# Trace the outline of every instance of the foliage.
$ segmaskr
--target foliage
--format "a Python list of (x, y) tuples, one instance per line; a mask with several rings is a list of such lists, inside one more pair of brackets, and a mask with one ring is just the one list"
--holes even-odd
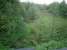
[[(22, 9), (21, 13), (24, 18), (25, 22), (28, 22), (26, 23), (30, 22), (29, 23), (32, 22), (33, 22), (33, 19), (34, 21), (39, 14), (37, 13), (40, 11), (38, 5), (31, 3), (21, 3)], [(36, 7), (36, 8), (35, 9), (35, 7)]]
[[(44, 16), (44, 17), (40, 17), (40, 18), (34, 21), (34, 23), (32, 24), (32, 28), (33, 30), (32, 30), (34, 34), (33, 35), (35, 35), (35, 39), (36, 41), (35, 42), (37, 42), (37, 45), (36, 46), (42, 44), (42, 43), (45, 43), (46, 45), (49, 45), (47, 43), (49, 43), (52, 42), (53, 43), (52, 41), (54, 40), (54, 41), (56, 41), (56, 42), (58, 41), (60, 44), (57, 44), (55, 45), (56, 48), (56, 45), (57, 45), (58, 48), (60, 48), (60, 46), (62, 47), (67, 47), (66, 42), (65, 42), (67, 38), (67, 36), (65, 36), (67, 33), (66, 33), (67, 32), (66, 30), (67, 30), (66, 28), (67, 28), (67, 23), (66, 22), (67, 20), (62, 17), (52, 17), (52, 16), (50, 17), (50, 16)], [(60, 44), (62, 44), (63, 43), (63, 45), (62, 46)], [(50, 46), (54, 48), (53, 46)], [(59, 47), (58, 45), (60, 45)], [(61, 42), (63, 42), (61, 43)], [(41, 46), (40, 46), (41, 47)], [(43, 49), (44, 49), (44, 48)]]
[(66, 0), (63, 0), (61, 3), (55, 2), (51, 4), (47, 7), (48, 12), (54, 15), (55, 16), (61, 16), (66, 17), (67, 15), (67, 5), (65, 1)]
[(0, 9), (0, 50), (6, 50), (10, 48), (18, 48), (31, 47), (35, 47), (36, 49), (37, 50), (44, 50), (58, 48), (67, 47), (67, 39), (66, 41), (67, 37), (67, 21), (66, 23), (67, 19), (67, 18), (62, 18), (67, 16), (66, 12), (67, 13), (66, 7), (67, 5), (64, 0), (62, 3), (55, 2), (49, 5), (42, 5), (30, 3), (21, 3), (17, 0), (3, 0), (5, 1), (0, 0), (0, 6), (1, 4)]
[(47, 6), (47, 8), (48, 12), (54, 15), (55, 16), (59, 16), (59, 3), (57, 2), (55, 2)]
[[(36, 46), (36, 50), (50, 50), (59, 48), (63, 48), (64, 46), (63, 42), (57, 41), (52, 41), (54, 40), (50, 41), (46, 43), (44, 43), (40, 45)], [(62, 44), (61, 45), (61, 43), (62, 43)]]
[[(3, 17), (3, 15), (0, 19), (1, 19), (0, 22), (1, 20), (0, 24), (1, 22), (0, 26), (1, 24), (0, 28), (1, 32), (0, 30), (1, 35), (0, 36), (0, 40), (2, 41), (3, 45), (5, 45), (9, 47), (11, 47), (12, 45), (12, 48), (17, 39), (18, 39), (22, 36), (24, 36), (24, 34), (23, 34), (25, 31), (22, 26), (24, 26), (24, 23), (22, 22), (23, 20), (23, 18), (15, 17), (11, 18), (13, 17), (9, 18), (11, 17)], [(19, 26), (20, 24), (20, 28)], [(6, 27), (5, 28), (5, 26), (6, 26)], [(8, 40), (7, 41), (7, 39), (8, 39)], [(11, 39), (11, 40), (10, 41), (10, 39)]]
[[(22, 18), (20, 14), (19, 16), (18, 7), (19, 4), (17, 0), (6, 0), (4, 1), (0, 0), (0, 2), (4, 2), (5, 3), (1, 3), (3, 4), (0, 3), (1, 5), (0, 8), (1, 8), (0, 11), (1, 15), (0, 16), (0, 43), (2, 43), (2, 45), (6, 47), (7, 45), (8, 49), (10, 47), (17, 47), (15, 46), (16, 40), (17, 40), (22, 36), (24, 36), (24, 31), (25, 33), (24, 26), (25, 28), (24, 24), (25, 25), (23, 21), (23, 16)], [(18, 4), (18, 5), (17, 6), (17, 4)], [(2, 6), (3, 6), (3, 7), (2, 8)], [(19, 6), (19, 8), (20, 8), (20, 7)], [(15, 12), (15, 10), (16, 10), (16, 11)], [(19, 27), (19, 25), (20, 25), (20, 26)]]
[(59, 15), (65, 17), (67, 16), (67, 5), (65, 1), (66, 0), (62, 0), (64, 1), (60, 3), (59, 10)]

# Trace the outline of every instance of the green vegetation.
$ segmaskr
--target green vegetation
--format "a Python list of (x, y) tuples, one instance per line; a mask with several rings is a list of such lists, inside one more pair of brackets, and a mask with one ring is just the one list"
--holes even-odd
[(53, 3), (49, 5), (42, 5), (31, 3), (21, 3), (17, 0), (0, 0), (0, 6), (1, 4), (0, 9), (0, 50), (9, 50), (11, 48), (24, 48), (33, 47), (37, 49), (35, 50), (49, 50), (57, 48), (60, 48), (67, 47), (67, 5), (64, 0), (60, 3), (56, 2)]

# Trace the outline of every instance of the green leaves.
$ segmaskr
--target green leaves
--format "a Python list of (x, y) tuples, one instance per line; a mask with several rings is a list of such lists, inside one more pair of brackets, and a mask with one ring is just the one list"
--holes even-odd
[[(0, 43), (2, 43), (2, 45), (6, 47), (7, 45), (8, 49), (10, 47), (15, 47), (15, 44), (17, 40), (21, 37), (25, 35), (24, 32), (25, 34), (25, 29), (24, 31), (25, 25), (23, 21), (23, 17), (20, 17), (22, 16), (18, 13), (20, 13), (19, 10), (20, 6), (19, 5), (20, 3), (16, 0), (6, 0), (4, 1), (0, 0), (0, 3), (1, 4), (0, 9), (0, 15), (1, 13), (0, 18), (0, 40), (1, 42)], [(1, 2), (3, 2), (2, 4)]]
[(63, 0), (61, 4), (60, 2), (59, 9), (59, 15), (65, 17), (67, 16), (67, 5), (65, 1), (66, 0)]
[(65, 1), (63, 0), (61, 3), (55, 2), (51, 4), (47, 7), (49, 13), (50, 13), (55, 16), (61, 16), (66, 17), (67, 15), (67, 5)]
[(64, 43), (60, 41), (56, 41), (52, 40), (46, 43), (42, 43), (41, 45), (36, 46), (36, 50), (48, 50), (46, 49), (50, 50), (54, 49), (61, 48), (65, 47)]

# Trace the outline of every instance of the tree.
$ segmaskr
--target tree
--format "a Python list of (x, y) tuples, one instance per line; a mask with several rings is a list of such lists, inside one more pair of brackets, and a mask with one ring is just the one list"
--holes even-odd
[(64, 0), (60, 3), (59, 8), (59, 15), (65, 17), (67, 16), (67, 5), (65, 1), (66, 0)]
[[(1, 16), (2, 14), (5, 15), (10, 15), (10, 14), (14, 15), (15, 13), (16, 8), (15, 8), (18, 4), (18, 0), (3, 0), (5, 1), (1, 0), (0, 1), (0, 6), (1, 4), (0, 9)], [(14, 11), (13, 12), (13, 10), (14, 10)]]
[(59, 16), (59, 3), (57, 2), (55, 2), (49, 5), (48, 6), (47, 8), (48, 12), (55, 16)]
[(36, 4), (31, 3), (27, 2), (29, 3), (21, 3), (22, 8), (21, 13), (24, 18), (25, 22), (32, 22), (37, 18), (35, 17), (39, 16), (40, 8), (39, 9), (40, 6)]
[(20, 15), (20, 11), (19, 13), (21, 6), (20, 8), (20, 4), (18, 0), (3, 0), (5, 1), (1, 0), (0, 1), (0, 6), (1, 4), (0, 9), (0, 15), (1, 13), (0, 18), (0, 44), (1, 44), (6, 47), (16, 47), (15, 44), (19, 38), (25, 35), (24, 33), (25, 31), (24, 27), (25, 29), (25, 25), (23, 20), (24, 20), (22, 16)]

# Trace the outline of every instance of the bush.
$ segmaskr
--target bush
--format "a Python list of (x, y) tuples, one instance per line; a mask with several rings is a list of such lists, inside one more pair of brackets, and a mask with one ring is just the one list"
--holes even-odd
[(36, 50), (48, 50), (46, 49), (50, 50), (58, 48), (62, 48), (65, 47), (64, 43), (60, 41), (56, 41), (52, 40), (46, 43), (42, 43), (41, 45), (37, 45), (36, 48)]

